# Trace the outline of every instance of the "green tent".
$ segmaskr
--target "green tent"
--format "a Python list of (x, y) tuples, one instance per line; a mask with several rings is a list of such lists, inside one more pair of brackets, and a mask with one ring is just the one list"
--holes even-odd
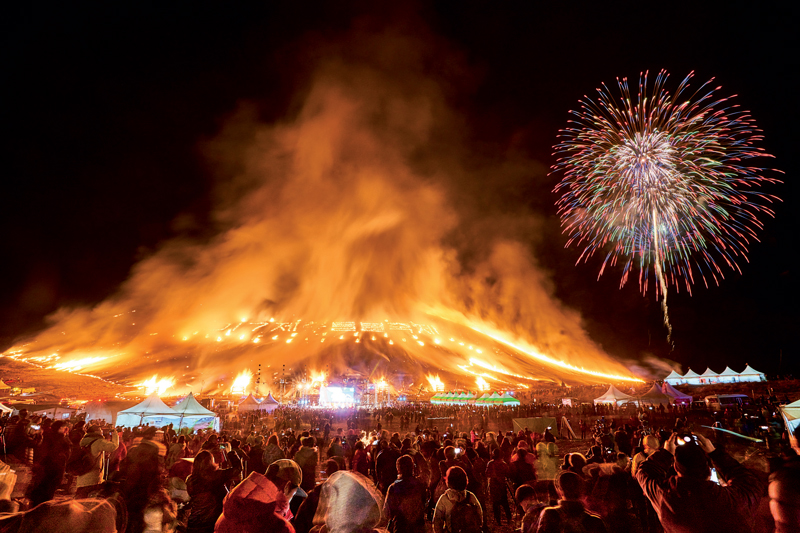
[(501, 396), (502, 404), (502, 405), (513, 406), (520, 405), (520, 401), (512, 396), (507, 392)]
[(495, 406), (496, 405), (502, 405), (502, 399), (498, 393), (494, 392), (487, 400), (486, 404)]

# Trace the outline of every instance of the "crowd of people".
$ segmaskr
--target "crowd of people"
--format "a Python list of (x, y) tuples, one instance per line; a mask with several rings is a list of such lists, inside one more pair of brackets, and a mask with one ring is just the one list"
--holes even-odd
[[(0, 532), (52, 531), (232, 533), (236, 532), (359, 533), (385, 529), (392, 533), (564, 532), (777, 532), (800, 531), (800, 459), (786, 437), (769, 447), (747, 448), (718, 430), (708, 439), (681, 410), (631, 413), (608, 411), (575, 421), (585, 439), (561, 440), (555, 431), (510, 430), (501, 414), (433, 406), (410, 406), (370, 412), (283, 408), (269, 416), (245, 415), (220, 431), (165, 427), (116, 428), (103, 424), (30, 418), (25, 410), (5, 421), (3, 434), (4, 460), (0, 468)], [(715, 424), (734, 424), (737, 413), (724, 413)], [(522, 414), (536, 414), (534, 406)]]

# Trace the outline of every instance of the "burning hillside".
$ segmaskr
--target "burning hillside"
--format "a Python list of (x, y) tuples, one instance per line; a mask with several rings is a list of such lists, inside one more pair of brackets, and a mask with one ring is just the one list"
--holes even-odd
[(56, 369), (85, 372), (128, 383), (142, 382), (156, 373), (174, 380), (175, 390), (225, 388), (242, 369), (287, 367), (338, 372), (354, 369), (369, 377), (403, 371), (420, 383), (430, 374), (474, 384), (478, 378), (503, 387), (524, 386), (539, 380), (583, 382), (631, 379), (629, 371), (592, 342), (582, 328), (579, 316), (554, 299), (547, 276), (538, 269), (530, 251), (539, 223), (531, 213), (505, 205), (485, 206), (465, 198), (462, 184), (529, 179), (541, 166), (534, 162), (515, 165), (513, 171), (491, 162), (475, 167), (461, 144), (461, 119), (449, 111), (442, 88), (422, 72), (423, 52), (413, 41), (399, 43), (367, 35), (352, 41), (359, 50), (374, 50), (376, 58), (348, 65), (338, 60), (323, 62), (307, 88), (301, 111), (271, 125), (261, 124), (247, 105), (232, 116), (217, 139), (204, 145), (209, 163), (220, 177), (213, 216), (216, 236), (200, 239), (179, 235), (136, 265), (118, 293), (92, 308), (62, 309), (51, 317), (51, 326), (32, 339), (23, 340), (4, 354)]

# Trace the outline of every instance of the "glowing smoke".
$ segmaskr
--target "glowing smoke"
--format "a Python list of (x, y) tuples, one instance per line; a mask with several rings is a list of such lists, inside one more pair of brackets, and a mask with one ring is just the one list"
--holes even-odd
[[(316, 350), (300, 347), (288, 361), (284, 352), (257, 351), (265, 344), (249, 330), (236, 330), (231, 321), (305, 320), (309, 321), (407, 319), (424, 321), (429, 312), (463, 325), (480, 324), (495, 332), (503, 331), (548, 355), (578, 366), (630, 376), (586, 336), (578, 315), (553, 299), (547, 277), (534, 265), (529, 242), (519, 241), (519, 227), (536, 232), (537, 220), (530, 213), (516, 212), (498, 219), (499, 208), (480, 214), (468, 202), (462, 204), (462, 184), (481, 182), (488, 189), (494, 180), (521, 179), (490, 163), (475, 169), (460, 161), (470, 150), (463, 138), (461, 119), (449, 110), (443, 88), (423, 68), (427, 60), (424, 43), (403, 37), (360, 35), (352, 39), (353, 49), (373, 51), (374, 57), (351, 62), (323, 60), (311, 80), (298, 113), (274, 124), (259, 124), (252, 106), (244, 104), (228, 121), (219, 136), (204, 148), (219, 177), (214, 215), (218, 234), (206, 243), (176, 238), (133, 267), (130, 277), (117, 294), (93, 308), (62, 309), (51, 318), (53, 325), (21, 349), (28, 355), (57, 352), (63, 361), (104, 353), (99, 367), (109, 376), (129, 379), (152, 371), (152, 367), (200, 381), (205, 376), (230, 376), (257, 363), (277, 364), (315, 360)], [(531, 375), (531, 366), (521, 360), (504, 361), (507, 372)], [(419, 343), (408, 352), (439, 365)], [(242, 341), (232, 349), (225, 343), (234, 338)], [(532, 174), (542, 166), (528, 161)], [(469, 265), (460, 259), (468, 251)]]

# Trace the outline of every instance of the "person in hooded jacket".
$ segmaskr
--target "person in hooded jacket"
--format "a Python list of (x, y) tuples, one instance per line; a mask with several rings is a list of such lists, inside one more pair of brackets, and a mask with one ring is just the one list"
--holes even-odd
[(366, 533), (377, 532), (376, 528), (382, 520), (382, 497), (380, 493), (368, 478), (352, 471), (344, 471), (340, 470), (332, 475), (323, 485), (319, 503), (314, 520), (314, 527), (311, 533)]
[(212, 454), (206, 450), (202, 450), (195, 456), (192, 471), (186, 482), (187, 488), (190, 498), (191, 511), (187, 524), (187, 533), (213, 533), (218, 517), (223, 513), (223, 501), (227, 494), (226, 484), (231, 481), (240, 479), (242, 469), (237, 466), (225, 469), (219, 469)]
[(437, 502), (434, 512), (433, 525), (434, 533), (453, 533), (454, 514), (458, 512), (457, 508), (465, 504), (475, 507), (478, 514), (474, 525), (477, 531), (483, 526), (483, 511), (475, 495), (467, 490), (468, 479), (465, 471), (461, 467), (455, 466), (447, 470), (445, 480), (448, 488)]
[(80, 453), (87, 449), (91, 455), (94, 462), (91, 470), (77, 477), (75, 499), (79, 499), (87, 497), (98, 485), (104, 481), (103, 476), (103, 454), (112, 452), (117, 449), (119, 442), (119, 436), (116, 430), (111, 430), (110, 440), (105, 440), (101, 428), (98, 426), (94, 425), (89, 427), (87, 432), (80, 442)]
[(268, 466), (265, 475), (254, 471), (225, 497), (222, 507), (222, 513), (216, 523), (215, 533), (295, 533), (294, 529), (290, 522), (289, 502), (296, 493), (302, 490), (299, 486), (302, 480), (302, 470), (293, 460), (281, 459)]
[(428, 494), (427, 485), (414, 476), (414, 459), (406, 454), (397, 459), (396, 463), (397, 479), (388, 487), (384, 507), (384, 518), (389, 521), (388, 529), (390, 533), (412, 533), (424, 531), (425, 525), (424, 517)]

